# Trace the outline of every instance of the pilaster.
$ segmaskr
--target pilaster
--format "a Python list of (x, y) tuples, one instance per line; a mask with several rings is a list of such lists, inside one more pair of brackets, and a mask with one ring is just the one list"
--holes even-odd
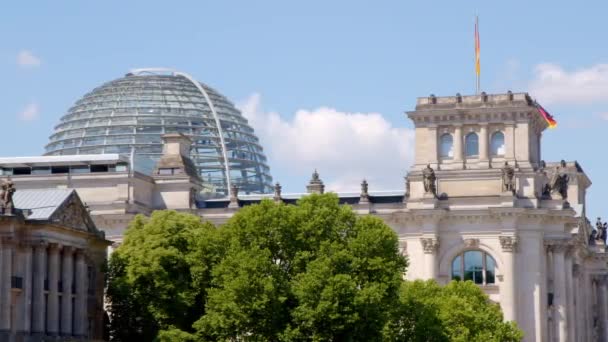
[(553, 254), (553, 282), (554, 288), (553, 297), (554, 315), (556, 341), (563, 342), (568, 341), (568, 322), (567, 293), (566, 266), (565, 255), (571, 245), (566, 241), (546, 241), (545, 244), (547, 248)]
[(503, 254), (504, 269), (503, 276), (503, 280), (504, 282), (501, 287), (501, 302), (505, 321), (517, 321), (517, 302), (516, 298), (517, 284), (518, 279), (516, 278), (517, 273), (515, 267), (515, 254), (517, 250), (518, 240), (515, 235), (499, 235), (499, 240)]
[(480, 123), (479, 146), (479, 161), (481, 166), (485, 168), (489, 167), (489, 156), (488, 149), (489, 151), (488, 134), (488, 123)]
[(424, 256), (426, 268), (426, 279), (436, 279), (437, 275), (437, 265), (438, 263), (437, 258), (437, 254), (439, 247), (439, 241), (436, 236), (432, 237), (424, 237), (420, 239), (421, 244), (424, 252)]
[(454, 137), (453, 141), (454, 147), (454, 154), (453, 159), (455, 163), (458, 163), (460, 167), (462, 167), (463, 157), (463, 142), (462, 129), (462, 125), (454, 125)]

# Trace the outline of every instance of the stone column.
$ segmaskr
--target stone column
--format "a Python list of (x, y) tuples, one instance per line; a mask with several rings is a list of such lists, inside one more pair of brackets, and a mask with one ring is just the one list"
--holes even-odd
[(600, 312), (600, 317), (601, 321), (600, 325), (602, 328), (601, 336), (602, 335), (604, 341), (608, 340), (608, 281), (607, 276), (599, 276), (598, 283), (600, 295), (599, 296), (600, 302), (597, 304), (601, 305)]
[(454, 130), (454, 137), (453, 141), (454, 147), (453, 154), (454, 152), (453, 160), (457, 162), (462, 162), (463, 158), (463, 145), (462, 126), (460, 125), (455, 125)]
[(33, 287), (32, 296), (32, 333), (44, 333), (45, 329), (44, 315), (45, 311), (45, 299), (44, 292), (45, 290), (44, 285), (46, 273), (46, 262), (47, 244), (41, 241), (34, 245)]
[(588, 339), (585, 334), (586, 334), (586, 330), (584, 326), (585, 318), (583, 310), (584, 307), (582, 295), (582, 287), (583, 285), (580, 278), (581, 274), (580, 265), (576, 264), (573, 267), (573, 286), (575, 302), (575, 316), (574, 321), (576, 332), (575, 336), (584, 341)]
[(566, 299), (567, 307), (568, 329), (568, 341), (576, 341), (576, 329), (575, 312), (573, 280), (572, 271), (573, 273), (573, 262), (571, 252), (566, 255), (565, 261), (566, 273), (565, 271), (566, 281)]
[(70, 246), (64, 246), (63, 250), (62, 265), (62, 286), (63, 290), (62, 294), (61, 313), (61, 335), (66, 336), (70, 336), (73, 334), (72, 327), (72, 292), (73, 278), (74, 260), (73, 255), (74, 249)]
[(516, 321), (517, 317), (516, 313), (517, 309), (516, 293), (517, 281), (515, 266), (515, 258), (518, 241), (516, 236), (499, 236), (499, 241), (502, 247), (504, 267), (503, 278), (503, 284), (501, 287), (501, 304), (505, 321)]
[(489, 159), (489, 155), (488, 150), (489, 150), (488, 135), (488, 127), (487, 123), (484, 123), (480, 124), (479, 147), (479, 161), (481, 162), (485, 162), (487, 163)]
[(555, 316), (557, 341), (562, 342), (568, 341), (567, 313), (566, 285), (565, 252), (566, 248), (565, 244), (556, 244), (552, 246), (553, 248), (553, 257), (554, 263), (553, 267), (554, 281), (554, 298)]
[(12, 259), (14, 247), (14, 240), (11, 238), (2, 238), (2, 267), (0, 277), (1, 281), (0, 292), (0, 330), (5, 332), (10, 331), (12, 327), (11, 320), (12, 284), (11, 285), (12, 271)]
[(58, 335), (59, 331), (59, 303), (58, 288), (60, 268), (60, 257), (59, 253), (60, 247), (57, 243), (49, 243), (49, 252), (48, 287), (47, 312), (47, 333), (50, 335)]
[(79, 337), (86, 337), (87, 331), (88, 316), (87, 309), (87, 297), (88, 283), (87, 285), (88, 278), (86, 260), (84, 250), (79, 249), (76, 254), (76, 297), (74, 310), (75, 314), (74, 325), (74, 334)]
[(18, 261), (20, 264), (22, 279), (22, 291), (19, 297), (18, 303), (19, 307), (17, 316), (19, 321), (18, 331), (28, 334), (31, 330), (31, 316), (32, 293), (32, 247), (28, 242), (27, 244), (21, 245), (19, 249), (19, 257)]
[(436, 257), (439, 246), (439, 242), (436, 238), (432, 238), (421, 238), (421, 243), (423, 248), (426, 271), (426, 279), (436, 279), (437, 273), (437, 262)]

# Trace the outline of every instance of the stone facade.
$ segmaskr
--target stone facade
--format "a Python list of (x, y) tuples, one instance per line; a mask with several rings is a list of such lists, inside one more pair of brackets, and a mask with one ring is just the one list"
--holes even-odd
[[(361, 194), (338, 194), (341, 203), (350, 205), (360, 215), (375, 215), (383, 219), (399, 235), (399, 250), (410, 259), (407, 279), (434, 279), (443, 284), (455, 279), (473, 279), (496, 302), (501, 305), (506, 320), (516, 320), (525, 333), (525, 341), (608, 341), (608, 255), (604, 241), (590, 240), (593, 228), (585, 216), (585, 194), (591, 183), (578, 162), (544, 162), (541, 158), (542, 134), (547, 125), (527, 93), (507, 94), (419, 98), (415, 109), (407, 114), (414, 124), (416, 137), (414, 163), (409, 170), (403, 189), (391, 192), (374, 192), (374, 184), (361, 183)], [(277, 183), (274, 194), (260, 195), (238, 194), (238, 184), (233, 184), (232, 197), (214, 198), (200, 194), (205, 182), (187, 175), (188, 162), (176, 155), (178, 151), (185, 158), (187, 140), (172, 136), (165, 143), (182, 144), (165, 148), (166, 161), (181, 161), (183, 172), (168, 174), (158, 165), (152, 174), (137, 172), (127, 159), (119, 162), (129, 164), (128, 170), (71, 175), (42, 175), (12, 176), (17, 187), (38, 188), (75, 188), (90, 208), (93, 219), (98, 227), (106, 231), (113, 241), (120, 243), (122, 233), (134, 214), (169, 208), (196, 213), (204, 219), (221, 225), (242, 207), (267, 199), (290, 204), (305, 194), (286, 194)], [(326, 190), (316, 170), (306, 187), (307, 193), (321, 193)], [(7, 168), (19, 163), (15, 158), (0, 159), (0, 166)], [(80, 156), (81, 162), (91, 164), (87, 156)], [(39, 163), (54, 163), (48, 159)]]
[(104, 267), (108, 242), (95, 227), (85, 207), (74, 190), (16, 190), (14, 210), (0, 215), (0, 341), (93, 341), (102, 339), (104, 330), (103, 292), (104, 286)]

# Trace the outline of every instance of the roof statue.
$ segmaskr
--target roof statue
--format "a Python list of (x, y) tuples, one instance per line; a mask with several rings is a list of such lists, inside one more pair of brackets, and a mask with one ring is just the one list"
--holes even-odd
[(13, 196), (16, 190), (13, 182), (9, 179), (1, 185), (0, 199), (1, 207), (1, 211), (3, 215), (10, 215), (14, 214), (14, 209)]
[(426, 193), (430, 193), (436, 196), (437, 196), (436, 181), (436, 176), (434, 171), (428, 163), (425, 169), (424, 169), (422, 173), (423, 177), (424, 189)]
[(506, 160), (501, 170), (502, 177), (503, 191), (504, 192), (508, 192), (515, 193), (515, 188), (514, 173), (515, 171), (513, 167), (509, 165), (509, 164)]

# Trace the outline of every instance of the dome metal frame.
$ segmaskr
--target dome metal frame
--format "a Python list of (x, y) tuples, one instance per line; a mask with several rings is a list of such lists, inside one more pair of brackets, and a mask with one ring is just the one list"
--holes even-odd
[(213, 185), (218, 193), (230, 195), (230, 185), (234, 183), (243, 193), (267, 193), (272, 191), (272, 179), (260, 141), (247, 121), (231, 102), (215, 90), (197, 81), (189, 74), (166, 68), (131, 69), (124, 77), (108, 82), (86, 94), (62, 117), (47, 145), (45, 155), (117, 153), (148, 157), (157, 161), (162, 150), (160, 138), (162, 134), (179, 132), (190, 136), (194, 141), (190, 155), (198, 168), (204, 182)]

